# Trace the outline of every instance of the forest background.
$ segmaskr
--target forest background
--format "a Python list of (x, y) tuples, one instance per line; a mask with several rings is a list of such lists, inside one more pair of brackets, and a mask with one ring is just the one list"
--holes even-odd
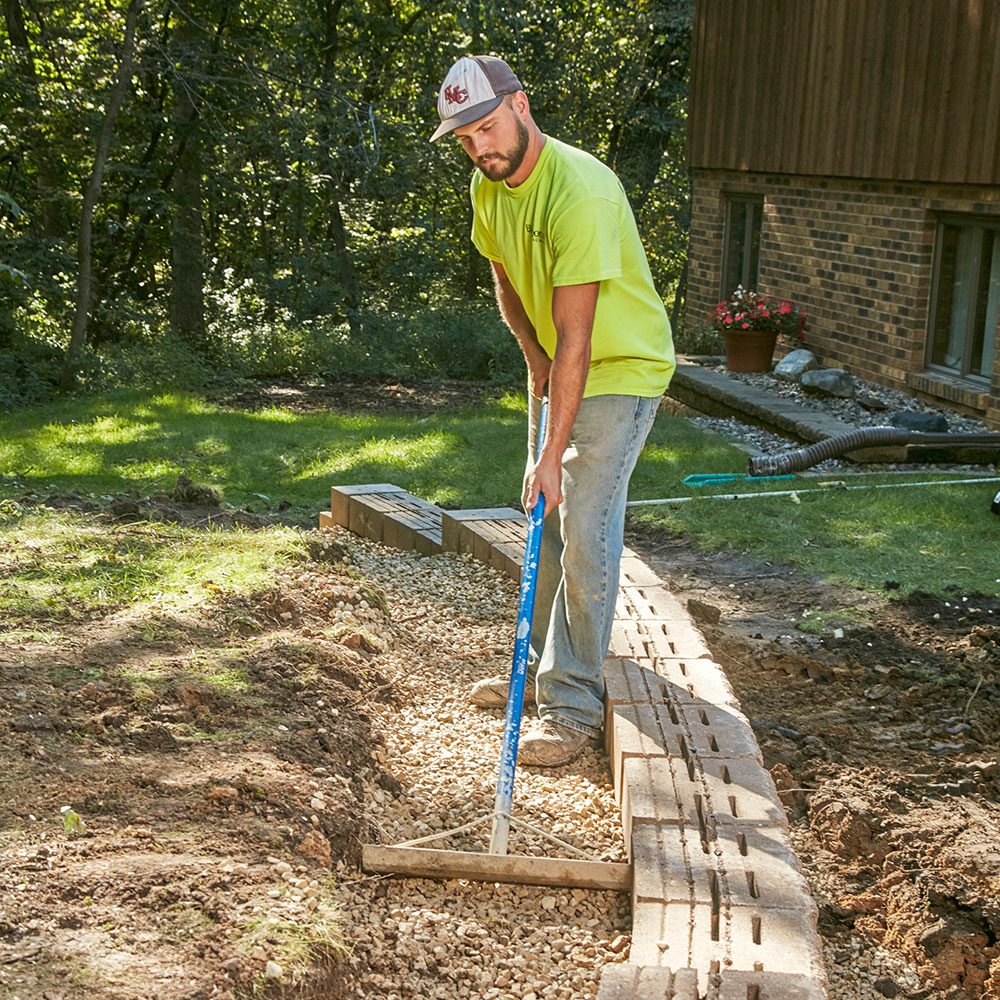
[(60, 392), (171, 384), (191, 388), (232, 377), (334, 378), (348, 372), (511, 381), (522, 371), (516, 345), (497, 317), (487, 265), (470, 243), (469, 160), (455, 142), (427, 142), (436, 124), (436, 93), (449, 64), (466, 52), (506, 56), (524, 81), (542, 130), (589, 150), (615, 169), (630, 196), (659, 290), (671, 307), (682, 300), (689, 207), (683, 149), (693, 0), (646, 0), (630, 5), (574, 0), (525, 9), (501, 0), (449, 5), (409, 0), (129, 0), (3, 0), (0, 27), (0, 409), (43, 403)]

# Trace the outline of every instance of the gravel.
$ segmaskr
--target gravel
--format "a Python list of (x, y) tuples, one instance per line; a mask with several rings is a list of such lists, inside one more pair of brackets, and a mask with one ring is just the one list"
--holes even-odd
[[(397, 705), (373, 705), (387, 749), (378, 762), (401, 784), (396, 796), (365, 775), (367, 815), (385, 843), (396, 843), (459, 826), (492, 810), (503, 721), (500, 711), (485, 712), (467, 705), (466, 692), (475, 679), (510, 671), (517, 592), (514, 582), (467, 558), (450, 554), (426, 558), (351, 539), (352, 557), (362, 575), (384, 591), (393, 614), (396, 650), (379, 658), (380, 671), (396, 678)], [(488, 1000), (565, 1000), (595, 997), (602, 966), (627, 958), (630, 926), (627, 897), (611, 892), (375, 878), (342, 886), (342, 902), (352, 915), (347, 927), (360, 996), (386, 998), (484, 998)], [(573, 765), (547, 772), (518, 769), (514, 813), (599, 859), (624, 861), (624, 846), (606, 757), (590, 750)], [(563, 853), (540, 836), (513, 829), (509, 852), (534, 855)], [(489, 822), (467, 833), (430, 846), (487, 851)]]
[[(993, 430), (978, 419), (928, 404), (903, 391), (867, 382), (854, 375), (854, 381), (860, 394), (876, 397), (887, 405), (888, 410), (873, 414), (853, 400), (808, 395), (799, 385), (776, 378), (771, 373), (733, 373), (721, 366), (706, 365), (711, 369), (733, 379), (815, 411), (824, 413), (857, 427), (884, 426), (889, 423), (887, 414), (896, 411), (943, 413), (948, 421), (950, 433), (984, 433)], [(693, 417), (690, 421), (697, 426), (717, 433), (736, 443), (753, 454), (776, 454), (803, 446), (778, 434), (742, 422), (733, 418)], [(819, 473), (866, 471), (967, 471), (984, 472), (994, 470), (993, 465), (902, 463), (880, 465), (855, 463), (840, 459), (831, 459), (811, 467), (810, 472)]]

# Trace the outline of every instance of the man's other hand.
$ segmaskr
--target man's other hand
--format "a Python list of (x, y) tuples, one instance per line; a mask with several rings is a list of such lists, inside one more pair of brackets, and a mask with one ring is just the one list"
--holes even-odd
[(529, 375), (529, 384), (532, 395), (537, 399), (543, 398), (552, 363), (547, 356), (541, 354), (539, 358), (529, 363), (528, 367)]
[(563, 501), (562, 486), (562, 466), (560, 457), (550, 457), (543, 451), (542, 456), (525, 477), (522, 499), (522, 503), (526, 512), (530, 513), (538, 499), (539, 493), (545, 496), (545, 518)]

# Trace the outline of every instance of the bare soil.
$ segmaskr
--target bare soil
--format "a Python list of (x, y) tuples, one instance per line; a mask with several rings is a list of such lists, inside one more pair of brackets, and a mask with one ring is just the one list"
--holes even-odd
[(357, 411), (423, 413), (446, 408), (455, 409), (475, 406), (506, 391), (508, 387), (477, 381), (444, 380), (353, 375), (311, 383), (287, 380), (246, 380), (237, 385), (225, 384), (209, 394), (214, 402), (243, 409), (256, 410), (272, 407), (279, 407), (297, 412), (310, 412), (318, 410), (349, 412)]
[(788, 568), (695, 551), (684, 541), (642, 533), (630, 542), (696, 614), (713, 654), (724, 667), (750, 720), (792, 822), (793, 841), (820, 908), (820, 926), (831, 956), (852, 962), (851, 940), (880, 947), (917, 970), (923, 983), (911, 990), (889, 976), (875, 979), (876, 995), (966, 1000), (1000, 996), (1000, 599), (994, 595), (880, 595), (823, 585)]
[[(340, 997), (345, 972), (337, 960), (342, 939), (328, 930), (338, 919), (332, 900), (333, 873), (356, 872), (361, 843), (372, 838), (363, 816), (364, 782), (395, 784), (377, 762), (380, 740), (371, 725), (371, 707), (400, 696), (375, 663), (393, 637), (377, 598), (351, 570), (342, 549), (317, 533), (306, 563), (277, 575), (271, 588), (248, 598), (222, 598), (185, 615), (119, 613), (46, 624), (46, 632), (6, 644), (0, 655), (0, 748), (4, 769), (0, 808), (0, 996), (30, 1000), (71, 996), (186, 998), (234, 996), (267, 986), (267, 961), (299, 946), (309, 948), (311, 975), (300, 995)], [(338, 602), (359, 602), (367, 595), (370, 605), (364, 620), (334, 621)], [(86, 828), (69, 831), (60, 810), (69, 804)]]

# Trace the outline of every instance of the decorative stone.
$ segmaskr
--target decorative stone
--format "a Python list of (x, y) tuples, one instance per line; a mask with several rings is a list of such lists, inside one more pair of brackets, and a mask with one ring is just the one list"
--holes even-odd
[(807, 349), (796, 349), (786, 355), (779, 361), (774, 370), (775, 377), (792, 382), (798, 382), (803, 374), (808, 371), (819, 369), (820, 365), (815, 355)]
[(847, 399), (854, 396), (855, 389), (852, 377), (844, 369), (820, 369), (805, 372), (801, 378), (800, 383), (806, 392), (823, 396), (831, 396)]
[(888, 409), (887, 404), (875, 396), (867, 393), (861, 393), (855, 396), (855, 402), (870, 413), (881, 412)]
[(889, 414), (887, 418), (891, 425), (899, 428), (926, 433), (946, 433), (950, 430), (946, 417), (942, 413), (928, 412), (900, 411)]

